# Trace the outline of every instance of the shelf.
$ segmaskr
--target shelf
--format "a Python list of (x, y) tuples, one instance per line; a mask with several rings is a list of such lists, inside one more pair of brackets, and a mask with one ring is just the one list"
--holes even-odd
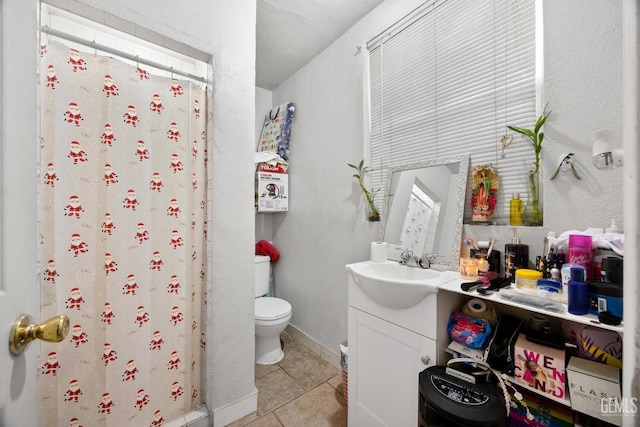
[[(547, 310), (534, 306), (508, 300), (500, 297), (500, 291), (489, 295), (480, 294), (476, 291), (466, 292), (461, 289), (460, 284), (466, 281), (461, 279), (459, 280), (453, 280), (443, 284), (440, 287), (440, 291), (446, 291), (464, 295), (470, 298), (476, 298), (489, 301), (500, 304), (518, 308), (524, 310), (544, 314), (548, 316), (566, 320), (587, 325), (595, 326), (602, 329), (611, 330), (617, 332), (622, 335), (624, 330), (623, 323), (617, 326), (609, 325), (599, 322), (596, 316), (590, 314), (584, 315), (576, 315), (566, 312), (568, 311), (560, 312)], [(517, 289), (513, 284), (509, 289)]]

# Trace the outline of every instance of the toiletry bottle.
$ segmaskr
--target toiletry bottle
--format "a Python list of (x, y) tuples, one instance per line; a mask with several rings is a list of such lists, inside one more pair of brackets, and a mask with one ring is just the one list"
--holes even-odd
[(569, 313), (577, 315), (582, 315), (587, 314), (589, 305), (588, 300), (588, 286), (583, 277), (584, 273), (582, 269), (574, 267), (570, 271), (569, 289), (568, 308)]
[(581, 265), (585, 267), (587, 274), (586, 281), (588, 282), (592, 280), (593, 274), (593, 260), (592, 239), (592, 235), (578, 235), (573, 234), (569, 235), (568, 254), (568, 263)]
[(509, 279), (513, 283), (515, 283), (515, 271), (520, 268), (528, 268), (529, 260), (529, 245), (521, 244), (515, 226), (512, 230), (512, 243), (508, 244), (505, 244), (505, 277)]
[(551, 254), (552, 254), (554, 249), (553, 247), (556, 241), (556, 236), (554, 231), (549, 231), (547, 235), (546, 242), (546, 252), (545, 256), (548, 260), (549, 259)]
[(581, 281), (586, 282), (586, 270), (583, 266), (576, 264), (572, 264), (566, 263), (562, 265), (561, 272), (562, 294), (562, 298), (564, 303), (568, 303), (569, 295), (569, 282), (571, 279), (571, 272), (572, 268), (578, 268), (583, 274), (579, 277)]
[(615, 219), (612, 219), (611, 225), (610, 227), (605, 229), (605, 233), (622, 233), (622, 231), (617, 225)]
[(519, 193), (513, 193), (512, 198), (510, 202), (510, 226), (518, 226), (522, 225), (522, 220), (523, 206), (522, 201), (519, 196)]

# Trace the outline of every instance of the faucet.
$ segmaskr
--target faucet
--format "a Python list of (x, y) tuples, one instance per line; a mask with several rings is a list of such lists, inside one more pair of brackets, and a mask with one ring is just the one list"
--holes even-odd
[(404, 249), (401, 254), (399, 264), (426, 269), (429, 269), (436, 256), (431, 254), (414, 255), (413, 251), (408, 249)]

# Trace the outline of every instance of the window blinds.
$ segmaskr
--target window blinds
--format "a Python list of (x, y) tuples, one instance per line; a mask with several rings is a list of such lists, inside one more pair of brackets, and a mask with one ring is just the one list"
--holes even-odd
[[(508, 220), (508, 208), (512, 193), (519, 193), (525, 202), (528, 194), (526, 176), (534, 163), (535, 155), (531, 142), (517, 135), (506, 149), (502, 150), (501, 137), (509, 132), (506, 125), (532, 128), (536, 120), (536, 79), (535, 0), (447, 0), (431, 2), (368, 44), (369, 58), (371, 141), (371, 166), (377, 170), (372, 177), (372, 187), (383, 188), (389, 166), (467, 153), (471, 155), (471, 168), (491, 162), (499, 172), (500, 184), (494, 221)], [(469, 184), (465, 209), (465, 222), (471, 217)], [(382, 204), (384, 196), (380, 191), (378, 203)]]

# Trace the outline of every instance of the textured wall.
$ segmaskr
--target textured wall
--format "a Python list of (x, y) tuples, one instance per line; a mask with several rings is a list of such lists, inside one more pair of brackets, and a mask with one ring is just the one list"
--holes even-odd
[[(355, 55), (357, 46), (365, 47), (366, 41), (416, 7), (419, 2), (387, 0), (273, 92), (274, 104), (292, 100), (298, 104), (292, 135), (290, 181), (290, 212), (273, 219), (274, 241), (283, 254), (275, 270), (275, 294), (290, 301), (293, 307), (293, 317), (291, 323), (336, 353), (340, 342), (346, 339), (347, 300), (345, 264), (369, 258), (369, 242), (377, 239), (378, 225), (364, 222), (360, 194), (345, 163), (361, 159), (364, 151), (362, 111), (362, 74), (363, 54)], [(559, 233), (569, 230), (608, 226), (613, 218), (622, 225), (622, 170), (599, 171), (592, 165), (590, 133), (596, 129), (611, 128), (622, 134), (622, 69), (621, 4), (615, 0), (599, 0), (586, 4), (578, 0), (568, 0), (562, 2), (544, 1), (544, 76), (543, 99), (553, 111), (545, 127), (546, 137), (543, 150), (545, 227), (521, 229), (522, 242), (531, 245), (530, 253), (537, 254), (548, 231)], [(497, 237), (497, 249), (510, 241), (510, 227), (477, 227), (465, 227), (463, 232), (479, 241)], [(557, 166), (557, 157), (567, 152), (574, 152), (578, 169), (583, 179), (577, 182), (571, 174), (563, 174), (553, 181), (547, 181)]]

